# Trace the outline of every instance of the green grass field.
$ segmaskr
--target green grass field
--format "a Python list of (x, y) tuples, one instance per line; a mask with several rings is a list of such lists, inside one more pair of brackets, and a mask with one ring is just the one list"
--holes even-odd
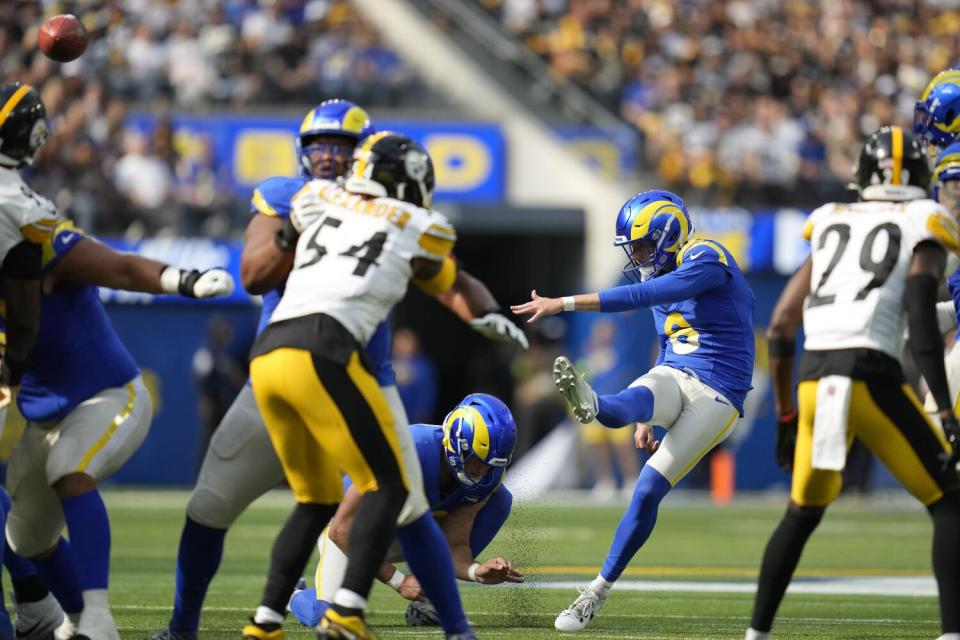
[[(742, 638), (754, 599), (747, 584), (754, 580), (763, 547), (784, 508), (782, 499), (760, 499), (718, 509), (678, 494), (667, 499), (652, 537), (583, 637), (669, 639)], [(551, 582), (588, 581), (598, 571), (623, 506), (592, 506), (585, 501), (572, 505), (517, 506), (503, 533), (487, 553), (504, 555), (528, 574), (529, 586), (519, 588), (467, 585), (460, 591), (481, 638), (558, 638), (552, 627), (554, 616), (576, 596), (574, 589), (551, 587)], [(115, 614), (123, 638), (140, 638), (166, 624), (172, 600), (174, 562), (187, 492), (106, 491), (113, 527), (111, 596)], [(931, 527), (925, 512), (916, 507), (863, 505), (855, 502), (836, 505), (828, 514), (802, 560), (799, 575), (807, 584), (845, 577), (858, 578), (869, 585), (882, 576), (929, 577)], [(788, 594), (774, 630), (776, 638), (934, 638), (939, 635), (938, 610), (934, 596)], [(201, 638), (239, 638), (239, 629), (258, 602), (271, 541), (290, 504), (288, 495), (278, 491), (255, 504), (228, 535), (224, 563), (210, 590), (202, 624)], [(382, 638), (441, 637), (440, 631), (408, 628), (403, 625), (404, 602), (389, 589), (378, 586), (371, 597), (371, 621)], [(722, 587), (715, 592), (632, 590), (630, 584), (639, 581), (699, 582), (686, 588)], [(314, 635), (291, 619), (286, 628), (290, 638), (310, 638)]]

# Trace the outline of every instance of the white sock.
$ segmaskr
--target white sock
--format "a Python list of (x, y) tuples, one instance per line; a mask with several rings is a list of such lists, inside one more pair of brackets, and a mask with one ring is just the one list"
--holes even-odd
[(948, 633), (940, 636), (937, 640), (960, 640), (960, 633)]
[(746, 632), (744, 640), (771, 640), (771, 636), (770, 632), (764, 632), (758, 631), (750, 627)]
[(333, 604), (343, 607), (362, 610), (366, 608), (367, 603), (366, 599), (351, 591), (343, 588), (339, 588), (334, 597)]
[(614, 583), (608, 581), (599, 575), (589, 584), (589, 589), (601, 597), (606, 598)]
[(107, 589), (90, 589), (82, 592), (82, 596), (84, 604), (84, 608), (109, 608), (108, 599), (108, 593)]
[(254, 617), (254, 622), (260, 624), (274, 623), (281, 624), (284, 622), (284, 617), (282, 614), (262, 605), (257, 607)]

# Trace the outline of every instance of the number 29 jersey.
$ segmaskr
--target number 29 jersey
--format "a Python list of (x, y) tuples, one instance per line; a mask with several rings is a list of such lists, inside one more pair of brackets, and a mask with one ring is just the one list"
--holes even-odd
[[(833, 203), (822, 206), (811, 214), (804, 228), (804, 236), (811, 244), (812, 270), (811, 291), (805, 302), (804, 314), (805, 350), (814, 351), (865, 348), (881, 352), (899, 361), (902, 351), (906, 316), (903, 302), (907, 273), (915, 247), (922, 242), (936, 242), (951, 255), (960, 250), (960, 232), (956, 222), (942, 206), (932, 200), (922, 199), (908, 202), (871, 201), (848, 204)], [(948, 261), (955, 266), (955, 255)]]
[(413, 273), (411, 261), (415, 257), (442, 263), (448, 258), (456, 240), (455, 230), (442, 214), (391, 198), (383, 197), (371, 199), (347, 192), (334, 182), (314, 179), (292, 198), (292, 206), (324, 206), (324, 213), (303, 231), (298, 241), (294, 263), (281, 300), (271, 318), (271, 323), (321, 313), (333, 318), (346, 328), (360, 344), (366, 345), (395, 304), (403, 298)]

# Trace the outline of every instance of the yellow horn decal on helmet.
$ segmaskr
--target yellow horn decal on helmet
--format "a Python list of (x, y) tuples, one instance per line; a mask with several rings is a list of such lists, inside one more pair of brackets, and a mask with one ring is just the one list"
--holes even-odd
[(354, 106), (343, 116), (342, 123), (342, 130), (352, 133), (360, 134), (369, 119), (367, 112), (360, 107)]
[(307, 114), (303, 120), (300, 126), (299, 131), (301, 134), (312, 129), (312, 125), (314, 118), (316, 109), (311, 109)]
[(26, 94), (33, 88), (29, 85), (24, 84), (16, 90), (0, 109), (0, 126), (1, 128), (11, 113), (21, 101)]
[(921, 101), (925, 101), (929, 96), (933, 89), (943, 83), (950, 82), (960, 85), (960, 70), (945, 70), (934, 76), (925, 88), (920, 98)]
[(447, 416), (443, 425), (444, 434), (443, 443), (444, 448), (449, 451), (454, 451), (451, 442), (451, 431), (455, 423), (459, 420), (469, 421), (473, 428), (473, 436), (471, 444), (471, 449), (481, 460), (485, 460), (489, 454), (490, 444), (489, 430), (481, 414), (474, 407), (458, 407)]
[(388, 135), (394, 135), (388, 131), (383, 131), (370, 136), (363, 142), (362, 146), (357, 149), (355, 153), (355, 157), (356, 161), (353, 166), (352, 175), (359, 177), (366, 177), (367, 166), (372, 148), (375, 144)]
[(942, 173), (946, 170), (960, 166), (960, 154), (951, 154), (942, 158), (938, 163), (935, 169), (934, 177), (934, 181), (938, 181)]
[(891, 152), (893, 164), (891, 182), (894, 186), (902, 184), (903, 150), (903, 132), (901, 128), (894, 125), (891, 129), (892, 150)]
[(635, 218), (634, 223), (631, 229), (631, 240), (639, 239), (646, 236), (649, 232), (650, 224), (655, 217), (662, 214), (667, 213), (671, 214), (678, 219), (682, 233), (681, 237), (686, 237), (688, 230), (688, 225), (686, 219), (681, 209), (675, 203), (665, 200), (657, 200), (646, 205)]

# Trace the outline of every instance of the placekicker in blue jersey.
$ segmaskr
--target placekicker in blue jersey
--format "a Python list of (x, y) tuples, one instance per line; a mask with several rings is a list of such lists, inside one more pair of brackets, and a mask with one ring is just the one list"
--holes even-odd
[(677, 254), (677, 268), (667, 274), (638, 283), (600, 291), (601, 312), (612, 312), (648, 307), (652, 309), (659, 338), (659, 355), (656, 364), (669, 366), (689, 373), (725, 396), (743, 415), (743, 402), (750, 389), (754, 363), (754, 335), (752, 322), (755, 300), (753, 294), (733, 256), (720, 243), (710, 240), (692, 240)]

